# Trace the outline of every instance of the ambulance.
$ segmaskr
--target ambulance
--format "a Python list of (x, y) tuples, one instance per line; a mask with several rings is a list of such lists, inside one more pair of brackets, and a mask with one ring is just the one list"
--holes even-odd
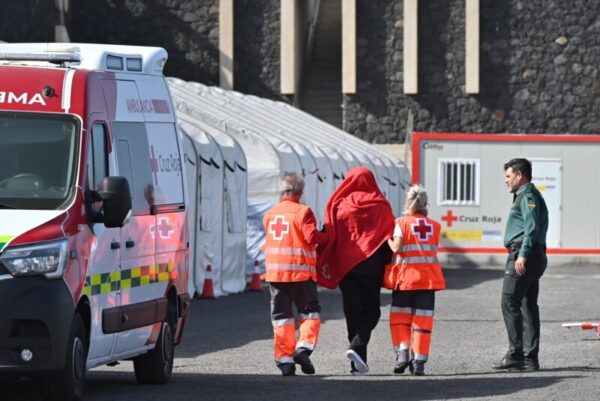
[(162, 71), (168, 56), (163, 48), (89, 44), (0, 44), (0, 376), (22, 376), (39, 378), (47, 400), (74, 400), (83, 398), (87, 370), (100, 365), (115, 365), (121, 360), (132, 360), (138, 383), (167, 384), (173, 371), (174, 346), (180, 342), (191, 302), (188, 292), (189, 248), (180, 132), (176, 124), (175, 109)]

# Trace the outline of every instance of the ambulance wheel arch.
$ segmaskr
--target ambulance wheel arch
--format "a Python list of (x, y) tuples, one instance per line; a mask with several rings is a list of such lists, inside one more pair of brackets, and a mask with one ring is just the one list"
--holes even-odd
[(161, 324), (159, 336), (155, 347), (146, 353), (136, 357), (133, 359), (135, 376), (139, 384), (165, 384), (169, 382), (172, 375), (172, 371), (174, 363), (174, 353), (176, 329), (179, 314), (178, 312), (177, 297), (175, 288), (171, 287), (168, 297), (168, 305), (166, 317)]
[[(65, 368), (56, 376), (52, 376), (45, 379), (43, 389), (46, 400), (53, 401), (69, 401), (82, 399), (84, 394), (86, 375), (86, 367), (87, 353), (89, 345), (89, 309), (83, 307), (77, 309), (74, 315), (68, 340), (67, 351), (65, 357)], [(82, 316), (88, 312), (88, 323), (85, 322), (86, 317)]]

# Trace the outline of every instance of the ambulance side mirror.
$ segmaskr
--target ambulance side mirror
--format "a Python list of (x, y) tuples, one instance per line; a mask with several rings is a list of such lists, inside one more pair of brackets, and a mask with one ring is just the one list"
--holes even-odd
[(107, 228), (123, 227), (126, 223), (130, 215), (132, 207), (131, 194), (130, 187), (126, 178), (118, 176), (110, 176), (104, 178), (98, 187), (97, 194), (103, 202), (103, 206), (102, 221)]

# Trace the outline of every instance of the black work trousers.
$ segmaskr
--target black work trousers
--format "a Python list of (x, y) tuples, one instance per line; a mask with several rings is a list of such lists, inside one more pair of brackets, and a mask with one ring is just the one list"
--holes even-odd
[(347, 274), (339, 284), (343, 299), (343, 307), (347, 325), (348, 339), (350, 343), (349, 348), (354, 351), (367, 363), (367, 347), (372, 331), (376, 326), (381, 315), (380, 306), (380, 299), (381, 287), (386, 264), (390, 262), (391, 253), (386, 241), (376, 252), (364, 261), (360, 263)]
[(523, 360), (524, 357), (538, 360), (540, 333), (540, 317), (538, 304), (539, 286), (539, 280), (547, 267), (546, 246), (536, 243), (526, 261), (525, 267), (526, 269), (524, 275), (517, 275), (515, 271), (515, 262), (518, 257), (518, 249), (509, 253), (506, 264), (503, 285), (501, 303), (502, 312), (508, 336), (509, 346), (508, 356), (514, 360)]

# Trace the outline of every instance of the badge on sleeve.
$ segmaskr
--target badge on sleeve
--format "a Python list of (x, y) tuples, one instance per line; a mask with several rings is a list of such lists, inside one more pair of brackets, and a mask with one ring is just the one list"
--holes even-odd
[(531, 209), (535, 208), (536, 206), (535, 200), (528, 200), (528, 207)]

